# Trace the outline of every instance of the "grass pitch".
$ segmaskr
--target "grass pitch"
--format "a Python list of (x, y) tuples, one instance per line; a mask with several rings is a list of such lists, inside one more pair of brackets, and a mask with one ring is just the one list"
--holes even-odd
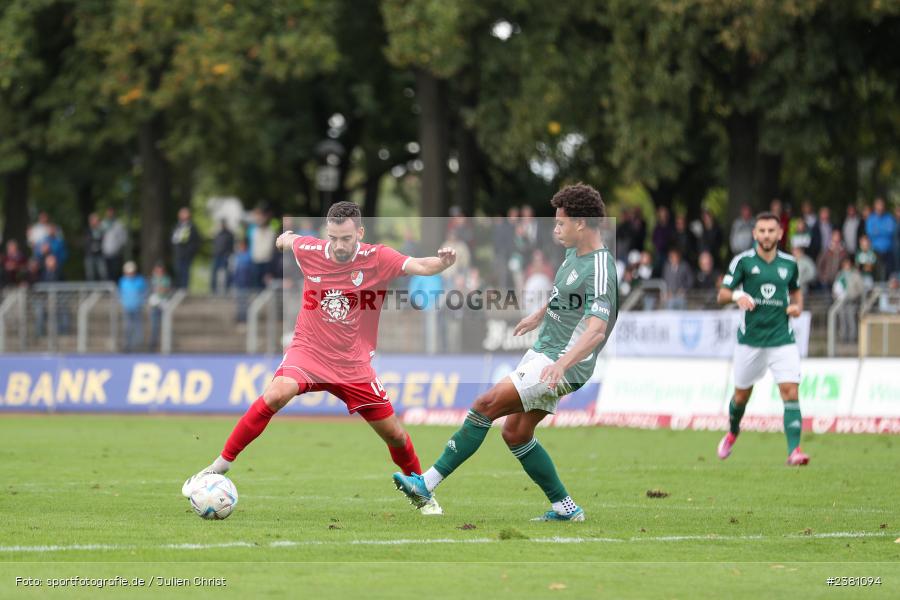
[[(786, 468), (784, 437), (779, 434), (744, 433), (729, 460), (719, 462), (714, 453), (720, 433), (624, 430), (593, 428), (539, 430), (539, 438), (555, 460), (568, 490), (588, 515), (585, 523), (531, 523), (549, 505), (493, 430), (479, 453), (437, 490), (446, 515), (422, 518), (393, 487), (389, 476), (395, 469), (383, 444), (361, 419), (343, 422), (278, 419), (244, 452), (230, 474), (241, 496), (233, 516), (222, 522), (197, 519), (180, 493), (181, 482), (216, 456), (236, 417), (5, 416), (0, 423), (0, 597), (215, 596), (361, 598), (451, 597), (550, 598), (631, 597), (786, 597), (898, 597), (900, 589), (899, 439), (887, 436), (805, 435), (803, 446), (813, 459), (808, 468)], [(419, 426), (410, 429), (424, 468), (435, 460), (453, 429)], [(126, 578), (129, 587), (107, 581), (101, 590), (74, 579), (51, 589), (51, 578)], [(880, 577), (880, 585), (828, 586), (828, 577)], [(15, 578), (38, 578), (42, 584), (27, 586)], [(193, 578), (225, 578), (225, 586)]]

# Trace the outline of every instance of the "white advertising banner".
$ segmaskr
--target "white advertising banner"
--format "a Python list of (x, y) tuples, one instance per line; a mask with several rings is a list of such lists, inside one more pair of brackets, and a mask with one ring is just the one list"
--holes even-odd
[(900, 360), (894, 359), (868, 358), (861, 362), (859, 384), (853, 412), (855, 416), (866, 417), (900, 417)]
[[(696, 311), (630, 311), (620, 313), (610, 342), (612, 351), (619, 357), (664, 357), (731, 358), (737, 339), (737, 330), (742, 318), (742, 310), (726, 310)], [(790, 320), (802, 356), (807, 356), (811, 319), (810, 312), (805, 312), (798, 318)]]
[[(628, 358), (618, 357), (608, 363), (603, 377), (592, 423), (625, 427), (709, 430), (725, 430), (728, 425), (728, 403), (733, 392), (733, 371), (731, 361), (722, 359), (702, 359)], [(801, 364), (800, 400), (804, 429), (822, 433), (900, 433), (900, 382), (896, 375), (900, 370), (900, 359), (805, 359)], [(747, 431), (782, 431), (783, 405), (777, 386), (768, 372), (755, 386), (741, 428)]]

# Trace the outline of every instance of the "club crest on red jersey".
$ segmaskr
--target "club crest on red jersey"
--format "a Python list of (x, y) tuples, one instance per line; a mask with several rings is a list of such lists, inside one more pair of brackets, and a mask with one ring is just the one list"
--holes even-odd
[(339, 290), (328, 290), (320, 303), (320, 309), (335, 321), (344, 321), (349, 314), (351, 307), (351, 301)]
[(358, 286), (362, 283), (363, 279), (363, 272), (358, 270), (356, 271), (352, 271), (350, 275), (350, 279), (354, 286)]

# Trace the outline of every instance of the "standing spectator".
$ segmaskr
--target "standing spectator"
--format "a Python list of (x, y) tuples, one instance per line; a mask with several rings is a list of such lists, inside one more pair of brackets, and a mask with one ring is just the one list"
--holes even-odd
[(524, 285), (524, 314), (530, 314), (548, 302), (553, 283), (554, 274), (541, 249), (533, 249), (532, 254), (532, 260), (525, 272)]
[(900, 269), (900, 205), (894, 205), (894, 218), (895, 224), (893, 244), (893, 261), (891, 274), (889, 273), (888, 278)]
[(128, 241), (128, 232), (121, 220), (116, 217), (114, 208), (109, 207), (106, 211), (105, 217), (101, 224), (103, 231), (102, 250), (106, 266), (106, 275), (109, 281), (117, 281), (120, 277), (125, 248)]
[(864, 284), (859, 273), (855, 268), (852, 260), (845, 256), (841, 262), (841, 270), (836, 278), (832, 287), (832, 292), (835, 300), (844, 299), (844, 303), (837, 315), (838, 321), (838, 329), (840, 340), (844, 343), (855, 341), (857, 334), (857, 318), (860, 300), (864, 292)]
[(841, 239), (841, 235), (839, 230), (833, 230), (831, 234), (829, 245), (820, 254), (817, 260), (817, 268), (818, 280), (825, 290), (830, 289), (840, 269), (841, 262), (847, 255)]
[(497, 278), (496, 284), (502, 289), (509, 289), (513, 284), (510, 270), (508, 265), (511, 257), (514, 236), (519, 217), (519, 211), (517, 207), (510, 207), (505, 218), (501, 217), (495, 218), (492, 230), (494, 272)]
[(41, 261), (33, 257), (27, 260), (26, 268), (20, 277), (19, 284), (28, 287), (30, 287), (41, 281), (42, 273), (42, 266)]
[(893, 260), (893, 242), (896, 223), (894, 216), (887, 212), (884, 199), (879, 197), (874, 200), (874, 209), (866, 221), (866, 233), (870, 240), (872, 249), (878, 257), (879, 265), (876, 276), (879, 281), (884, 281), (894, 269)]
[[(777, 217), (784, 232), (790, 232), (790, 212), (786, 210), (782, 202), (779, 198), (773, 198), (770, 204), (770, 211)], [(782, 249), (786, 248), (787, 241), (789, 236), (784, 235), (778, 246)]]
[(88, 281), (103, 281), (107, 279), (106, 270), (106, 264), (103, 255), (103, 246), (102, 248), (104, 233), (98, 213), (91, 213), (88, 218), (88, 226), (85, 232), (84, 241), (84, 262), (85, 276)]
[(153, 351), (157, 351), (159, 347), (162, 311), (164, 304), (171, 294), (172, 286), (171, 278), (166, 272), (163, 262), (158, 262), (154, 267), (151, 278), (150, 287), (150, 295), (148, 299), (148, 304), (150, 308), (151, 326), (151, 330), (149, 348)]
[(684, 309), (686, 305), (686, 292), (693, 286), (693, 275), (690, 267), (682, 258), (680, 251), (676, 248), (672, 248), (668, 253), (668, 260), (664, 267), (663, 278), (666, 284), (665, 304), (667, 309), (674, 310)]
[(223, 219), (220, 223), (220, 228), (213, 240), (213, 262), (211, 278), (211, 290), (214, 295), (217, 291), (219, 278), (218, 275), (219, 271), (224, 271), (224, 291), (227, 292), (231, 285), (231, 273), (229, 269), (229, 259), (233, 251), (234, 245), (234, 235), (228, 227), (227, 221)]
[(688, 227), (687, 218), (682, 214), (678, 214), (675, 219), (675, 231), (673, 244), (670, 248), (677, 248), (684, 262), (691, 264), (696, 263), (697, 253), (697, 237)]
[(41, 242), (34, 248), (34, 255), (43, 261), (44, 257), (52, 254), (60, 267), (65, 263), (68, 257), (68, 249), (64, 240), (59, 234), (58, 227), (54, 224), (50, 224), (47, 229), (47, 234)]
[(732, 255), (736, 255), (753, 247), (753, 230), (754, 222), (751, 207), (745, 203), (740, 206), (740, 215), (733, 221), (730, 233), (729, 243)]
[(144, 277), (138, 273), (134, 261), (127, 261), (123, 269), (124, 275), (119, 281), (119, 295), (125, 318), (124, 330), (125, 336), (125, 352), (135, 352), (143, 343), (143, 308), (146, 298), (147, 287)]
[(254, 221), (248, 229), (248, 245), (254, 269), (254, 288), (262, 288), (271, 276), (271, 268), (274, 256), (276, 234), (269, 225), (267, 215), (262, 209), (256, 208), (254, 212)]
[(180, 289), (189, 288), (191, 264), (199, 248), (200, 236), (192, 220), (190, 209), (182, 206), (178, 214), (178, 222), (173, 231), (171, 238), (173, 250), (175, 269), (175, 288)]
[(702, 251), (698, 259), (699, 267), (694, 282), (694, 289), (703, 290), (714, 290), (718, 288), (718, 282), (720, 275), (715, 266), (712, 254), (707, 251)]
[(798, 248), (802, 249), (808, 256), (812, 245), (812, 234), (807, 228), (806, 222), (801, 219), (796, 222), (794, 233), (791, 235), (790, 246), (792, 250)]
[(830, 215), (830, 209), (827, 207), (821, 207), (819, 210), (817, 222), (818, 238), (821, 244), (820, 248), (824, 249), (824, 247), (832, 238), (832, 232), (836, 229), (831, 222)]
[(856, 204), (851, 204), (847, 206), (846, 215), (842, 227), (842, 233), (845, 246), (848, 252), (854, 255), (857, 250), (859, 237), (864, 233), (863, 228), (864, 226), (858, 214)]
[[(312, 219), (304, 217), (305, 218), (300, 219), (296, 233), (301, 236), (319, 237), (319, 234), (313, 226)], [(289, 229), (286, 226), (285, 229)]]
[(43, 210), (39, 212), (37, 222), (29, 226), (26, 236), (28, 245), (33, 250), (39, 247), (50, 233), (51, 222), (48, 213)]
[(794, 248), (794, 236), (802, 230), (808, 241), (804, 248), (806, 254), (815, 262), (823, 248), (823, 244), (830, 240), (830, 232), (828, 237), (822, 238), (821, 231), (818, 227), (819, 223), (811, 201), (805, 199), (801, 205), (801, 215), (793, 221), (790, 236), (790, 247)]
[(856, 254), (855, 263), (861, 274), (866, 290), (871, 289), (874, 285), (875, 277), (877, 273), (878, 259), (874, 251), (872, 250), (869, 238), (865, 235), (861, 235), (859, 239), (859, 248)]
[(2, 279), (4, 286), (14, 286), (23, 281), (23, 277), (25, 273), (27, 260), (24, 254), (20, 249), (17, 241), (11, 239), (6, 242), (4, 255), (2, 256), (3, 278)]
[(528, 205), (523, 205), (520, 212), (521, 216), (520, 223), (521, 227), (520, 232), (526, 242), (525, 247), (525, 256), (530, 255), (530, 251), (538, 245), (539, 228), (538, 223), (534, 216), (534, 210), (532, 206)]
[(792, 253), (798, 265), (798, 284), (804, 294), (808, 293), (811, 283), (814, 287), (817, 281), (816, 276), (816, 266), (813, 260), (807, 255), (802, 247), (794, 246)]
[(721, 251), (724, 240), (724, 235), (722, 230), (711, 211), (707, 209), (703, 209), (701, 216), (702, 231), (700, 237), (699, 252), (708, 252), (713, 260), (716, 267), (720, 266), (721, 260)]
[(673, 246), (675, 234), (675, 230), (672, 224), (669, 209), (665, 206), (660, 206), (657, 210), (657, 221), (652, 234), (652, 241), (656, 255), (656, 262), (654, 266), (654, 270), (657, 274), (662, 271), (662, 266), (669, 249)]
[(248, 249), (246, 240), (238, 240), (237, 249), (234, 259), (233, 283), (236, 293), (236, 303), (237, 307), (236, 320), (239, 323), (245, 323), (246, 321), (249, 298), (252, 291), (256, 286), (256, 281), (254, 265)]
[[(55, 255), (49, 252), (41, 259), (34, 259), (40, 262), (41, 266), (39, 277), (40, 283), (56, 283), (64, 280), (61, 267)], [(35, 321), (38, 336), (47, 335), (47, 311), (48, 307), (46, 296), (39, 295), (32, 299), (31, 306), (34, 311)], [(61, 294), (56, 295), (56, 332), (62, 334), (67, 334), (69, 330), (69, 312)], [(47, 245), (46, 238), (43, 245)]]

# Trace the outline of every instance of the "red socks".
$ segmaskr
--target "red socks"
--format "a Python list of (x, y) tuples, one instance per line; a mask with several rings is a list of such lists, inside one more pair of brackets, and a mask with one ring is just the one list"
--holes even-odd
[(246, 446), (260, 435), (268, 424), (275, 412), (271, 410), (260, 396), (249, 408), (238, 422), (227, 440), (221, 455), (226, 460), (230, 462), (234, 460)]
[(404, 474), (409, 475), (412, 473), (421, 474), (421, 467), (410, 437), (407, 433), (405, 446), (401, 447), (396, 447), (388, 446), (393, 462), (402, 470)]

